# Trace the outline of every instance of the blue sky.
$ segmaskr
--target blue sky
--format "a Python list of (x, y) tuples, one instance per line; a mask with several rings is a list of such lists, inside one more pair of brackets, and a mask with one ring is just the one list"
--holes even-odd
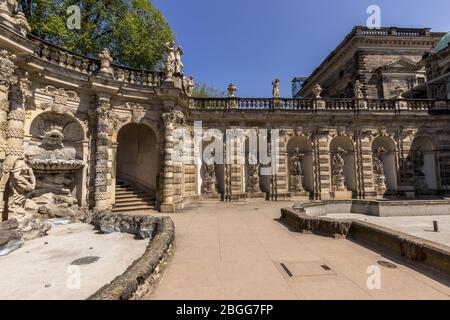
[(337, 45), (355, 25), (365, 25), (368, 17), (366, 10), (369, 5), (375, 4), (381, 7), (381, 21), (383, 26), (412, 27), (430, 27), (434, 31), (450, 31), (450, 0), (445, 0), (287, 0), (152, 0), (153, 4), (162, 11), (175, 33), (177, 41), (184, 49), (184, 57), (185, 73), (193, 76), (197, 80), (211, 85), (224, 91), (230, 82), (238, 84), (238, 97), (271, 97), (271, 81), (276, 78), (281, 79), (281, 95), (291, 97), (291, 81), (294, 76), (308, 76)]

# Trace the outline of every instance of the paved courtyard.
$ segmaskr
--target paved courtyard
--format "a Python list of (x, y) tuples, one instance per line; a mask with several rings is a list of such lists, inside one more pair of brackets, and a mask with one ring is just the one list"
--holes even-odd
[[(149, 241), (134, 240), (134, 236), (126, 234), (98, 234), (91, 225), (78, 223), (53, 227), (48, 236), (27, 242), (23, 247), (7, 256), (0, 257), (0, 268), (2, 275), (0, 279), (0, 300), (11, 299), (43, 299), (47, 300), (60, 299), (66, 300), (75, 299), (85, 299), (126, 270), (129, 265), (143, 254)], [(84, 265), (79, 265), (79, 269), (71, 265), (72, 262), (83, 257), (99, 257), (96, 262)], [(80, 279), (78, 290), (77, 286), (76, 276), (79, 270)]]
[[(266, 203), (221, 204), (204, 204), (198, 208), (171, 215), (176, 225), (176, 250), (159, 287), (148, 299), (187, 299), (196, 300), (221, 299), (450, 299), (449, 283), (418, 271), (414, 265), (410, 265), (404, 260), (394, 260), (345, 239), (338, 240), (314, 235), (304, 235), (290, 230), (276, 220), (280, 215), (280, 208), (289, 207), (293, 203)], [(367, 268), (372, 265), (379, 266), (381, 271), (381, 290), (371, 290), (367, 288)], [(391, 269), (378, 265), (380, 260), (394, 263), (398, 268)]]

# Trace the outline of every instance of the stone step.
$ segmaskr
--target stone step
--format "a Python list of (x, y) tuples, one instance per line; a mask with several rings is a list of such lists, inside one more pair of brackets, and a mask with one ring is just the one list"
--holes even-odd
[(152, 206), (156, 203), (154, 201), (136, 200), (132, 201), (126, 202), (116, 202), (115, 208), (116, 207), (122, 207), (138, 205), (147, 205)]
[(130, 211), (147, 210), (154, 210), (155, 208), (155, 206), (145, 205), (133, 205), (135, 206), (117, 207), (112, 209), (113, 212), (125, 212)]
[(142, 195), (130, 194), (128, 195), (116, 195), (116, 200), (119, 201), (126, 201), (132, 199), (138, 199), (153, 200), (156, 198), (152, 195), (146, 194), (148, 195)]

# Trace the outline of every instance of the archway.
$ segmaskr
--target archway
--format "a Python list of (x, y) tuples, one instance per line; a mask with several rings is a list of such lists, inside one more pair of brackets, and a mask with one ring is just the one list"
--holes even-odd
[[(299, 187), (303, 187), (304, 191), (309, 192), (313, 192), (314, 190), (313, 163), (312, 146), (309, 140), (305, 137), (292, 137), (288, 142), (287, 147), (288, 169), (289, 185), (289, 189), (292, 193), (297, 191)], [(293, 172), (295, 165), (295, 160), (297, 156), (301, 166), (302, 178), (301, 186), (296, 184), (293, 178)]]
[(140, 192), (144, 192), (155, 197), (158, 190), (158, 183), (157, 178), (160, 167), (160, 152), (156, 135), (151, 128), (143, 124), (136, 124), (132, 123), (121, 128), (118, 134), (117, 141), (116, 168), (116, 176), (117, 182), (132, 187)]
[[(378, 193), (381, 194), (396, 192), (398, 184), (397, 179), (397, 170), (396, 149), (394, 141), (390, 137), (384, 136), (380, 136), (375, 139), (372, 143), (373, 168), (376, 188)], [(377, 161), (381, 161), (381, 166), (377, 165)], [(384, 187), (382, 186), (383, 180), (382, 176), (384, 176)]]
[(332, 175), (332, 183), (334, 192), (356, 191), (357, 187), (356, 176), (355, 157), (354, 146), (353, 142), (347, 137), (343, 136), (338, 136), (331, 141), (330, 146), (330, 164)]
[(412, 161), (413, 183), (416, 188), (416, 194), (434, 194), (438, 188), (436, 166), (436, 161), (435, 150), (432, 142), (429, 137), (421, 137), (415, 138), (411, 146), (410, 157)]

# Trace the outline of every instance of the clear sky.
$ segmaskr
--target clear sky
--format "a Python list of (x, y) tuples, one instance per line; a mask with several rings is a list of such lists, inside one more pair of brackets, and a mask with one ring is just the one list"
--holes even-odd
[(185, 74), (193, 75), (195, 79), (225, 91), (228, 84), (233, 81), (238, 87), (238, 97), (271, 97), (271, 81), (278, 77), (281, 81), (281, 95), (287, 97), (291, 97), (291, 81), (294, 76), (308, 76), (356, 25), (365, 25), (368, 17), (366, 11), (369, 5), (375, 4), (381, 8), (381, 22), (383, 26), (412, 27), (430, 27), (434, 31), (450, 31), (450, 0), (263, 0), (152, 0), (153, 4), (161, 10), (174, 31), (177, 41), (184, 49)]

